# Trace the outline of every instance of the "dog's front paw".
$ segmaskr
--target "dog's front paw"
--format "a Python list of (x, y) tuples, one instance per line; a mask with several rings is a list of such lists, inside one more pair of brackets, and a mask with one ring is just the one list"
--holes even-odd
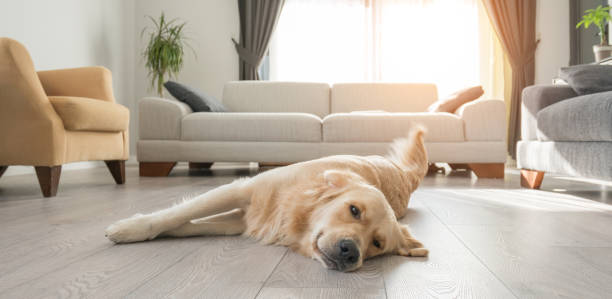
[(105, 234), (107, 238), (116, 243), (126, 243), (150, 240), (156, 237), (158, 233), (154, 231), (152, 217), (148, 215), (137, 214), (129, 218), (121, 220), (111, 225), (106, 229)]
[(417, 257), (424, 257), (428, 256), (428, 249), (424, 248), (413, 248), (408, 251), (408, 256)]

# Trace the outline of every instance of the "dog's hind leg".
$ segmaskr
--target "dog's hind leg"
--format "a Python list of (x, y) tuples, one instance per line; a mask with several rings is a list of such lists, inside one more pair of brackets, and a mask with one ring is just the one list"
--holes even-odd
[(242, 234), (246, 228), (246, 224), (243, 219), (245, 213), (243, 209), (237, 209), (224, 213), (200, 219), (193, 220), (188, 222), (173, 230), (164, 232), (159, 236), (180, 237), (196, 236), (207, 235), (235, 235)]
[(164, 232), (171, 231), (178, 228), (194, 219), (198, 219), (230, 211), (234, 209), (246, 209), (250, 202), (252, 190), (249, 179), (241, 179), (229, 184), (218, 187), (190, 200), (185, 201), (170, 208), (149, 214), (145, 215), (137, 215), (117, 222), (108, 227), (106, 231), (106, 236), (114, 242), (119, 243), (134, 242), (148, 240), (152, 239)]

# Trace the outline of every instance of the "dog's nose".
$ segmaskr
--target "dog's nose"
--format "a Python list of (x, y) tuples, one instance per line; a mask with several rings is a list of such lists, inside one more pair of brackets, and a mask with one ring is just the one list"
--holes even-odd
[(342, 239), (338, 244), (339, 250), (339, 256), (342, 262), (346, 265), (351, 265), (357, 263), (359, 259), (360, 255), (359, 249), (354, 241), (349, 239)]

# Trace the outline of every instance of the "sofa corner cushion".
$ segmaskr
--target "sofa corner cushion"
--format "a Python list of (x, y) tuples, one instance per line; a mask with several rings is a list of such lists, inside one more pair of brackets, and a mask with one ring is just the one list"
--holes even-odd
[(184, 117), (182, 121), (182, 140), (187, 141), (243, 141), (266, 142), (321, 142), (321, 119), (315, 115), (304, 113), (217, 113), (207, 112), (205, 113), (193, 113)]
[(458, 116), (447, 113), (335, 113), (324, 118), (323, 123), (323, 140), (326, 142), (390, 142), (397, 138), (406, 137), (410, 129), (414, 126), (420, 124), (426, 128), (425, 140), (429, 142), (465, 142), (463, 121)]
[(538, 140), (547, 141), (612, 141), (612, 91), (581, 96), (556, 103), (541, 110), (537, 115), (537, 134)]
[(129, 122), (129, 110), (125, 107), (119, 104), (101, 100), (87, 98), (75, 97), (52, 96), (48, 98), (57, 113), (62, 120), (65, 129), (71, 131), (89, 131), (118, 132), (128, 130)]

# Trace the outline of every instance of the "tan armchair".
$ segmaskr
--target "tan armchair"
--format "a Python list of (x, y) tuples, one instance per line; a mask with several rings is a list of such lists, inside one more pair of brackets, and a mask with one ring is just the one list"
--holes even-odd
[(129, 109), (116, 103), (113, 95), (111, 74), (109, 70), (103, 67), (90, 67), (36, 72), (31, 59), (25, 47), (17, 41), (7, 38), (0, 38), (0, 176), (10, 165), (30, 165), (35, 167), (42, 192), (45, 197), (56, 196), (62, 164), (81, 161), (104, 160), (117, 184), (123, 184), (125, 180), (125, 160), (129, 158), (128, 137)]

